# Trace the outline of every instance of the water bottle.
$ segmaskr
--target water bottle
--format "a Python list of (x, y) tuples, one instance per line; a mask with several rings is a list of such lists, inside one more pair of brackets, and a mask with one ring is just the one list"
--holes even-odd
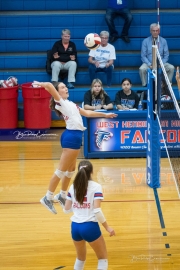
[(138, 110), (143, 110), (142, 103), (142, 101), (140, 99), (138, 106)]
[(93, 107), (97, 106), (96, 105), (96, 101), (97, 100), (93, 99), (91, 104), (92, 104)]

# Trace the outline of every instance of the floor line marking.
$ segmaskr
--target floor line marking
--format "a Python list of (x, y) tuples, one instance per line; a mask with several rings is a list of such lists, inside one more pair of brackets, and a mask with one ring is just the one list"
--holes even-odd
[[(135, 203), (142, 202), (153, 202), (156, 200), (119, 200), (113, 201), (105, 200), (101, 202), (104, 203), (122, 203), (137, 202)], [(40, 204), (40, 202), (0, 202), (0, 205), (9, 204), (28, 204), (26, 205), (31, 204)], [(163, 201), (173, 202), (175, 201), (180, 202), (180, 200), (178, 199), (176, 200), (160, 200)], [(59, 202), (54, 202), (55, 204)]]
[(153, 188), (154, 192), (155, 199), (158, 213), (161, 226), (161, 228), (165, 228), (165, 225), (163, 216), (162, 212), (159, 198), (158, 193), (156, 188)]

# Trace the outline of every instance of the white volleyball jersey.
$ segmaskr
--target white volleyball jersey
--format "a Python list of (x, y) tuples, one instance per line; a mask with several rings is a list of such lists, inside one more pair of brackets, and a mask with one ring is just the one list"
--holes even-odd
[(62, 98), (58, 101), (55, 100), (56, 103), (55, 108), (55, 109), (61, 112), (66, 123), (66, 128), (69, 130), (82, 130), (82, 131), (86, 129), (83, 125), (82, 117), (81, 116), (79, 111), (79, 107), (74, 103), (66, 99), (67, 100), (63, 100)]
[(76, 201), (74, 193), (74, 188), (73, 184), (71, 185), (68, 193), (66, 198), (72, 201), (72, 209), (74, 214), (71, 218), (72, 221), (77, 223), (90, 222), (88, 221), (98, 222), (96, 218), (95, 219), (94, 211), (93, 213), (94, 205), (93, 207), (94, 200), (99, 199), (103, 200), (103, 196), (102, 189), (101, 185), (93, 181), (89, 180), (88, 185), (87, 193), (85, 197), (84, 198), (83, 204), (81, 205)]
[(89, 55), (90, 56), (94, 58), (94, 59), (96, 59), (94, 60), (99, 62), (99, 68), (105, 68), (106, 65), (109, 60), (115, 60), (116, 58), (115, 47), (112, 45), (108, 43), (107, 46), (103, 47), (101, 45), (95, 50), (90, 50)]

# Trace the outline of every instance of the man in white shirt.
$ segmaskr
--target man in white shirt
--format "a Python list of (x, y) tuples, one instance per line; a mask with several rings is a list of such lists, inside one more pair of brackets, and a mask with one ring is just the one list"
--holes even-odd
[(89, 67), (89, 71), (91, 83), (96, 78), (98, 78), (97, 75), (98, 72), (105, 72), (107, 77), (107, 87), (110, 87), (112, 82), (112, 74), (114, 67), (114, 60), (116, 59), (116, 55), (114, 46), (108, 43), (109, 36), (109, 32), (105, 31), (101, 31), (100, 35), (101, 39), (101, 45), (95, 50), (90, 50), (88, 62), (90, 63)]

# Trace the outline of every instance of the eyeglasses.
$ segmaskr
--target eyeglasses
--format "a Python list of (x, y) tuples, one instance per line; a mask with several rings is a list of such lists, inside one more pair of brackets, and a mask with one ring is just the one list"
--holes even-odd
[(101, 37), (101, 39), (108, 39), (108, 37)]

